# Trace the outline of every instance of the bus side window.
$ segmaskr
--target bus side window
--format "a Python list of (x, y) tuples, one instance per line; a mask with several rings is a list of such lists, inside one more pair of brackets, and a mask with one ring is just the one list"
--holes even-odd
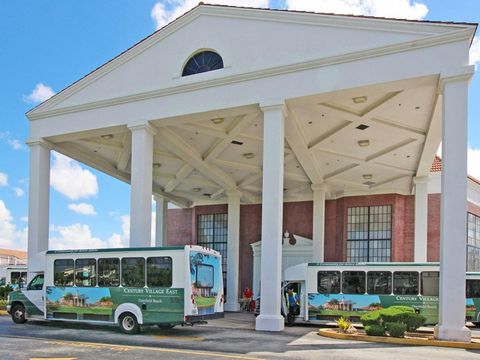
[(54, 285), (62, 287), (69, 286), (73, 286), (74, 282), (74, 263), (73, 259), (58, 259), (54, 261)]
[(122, 276), (121, 279), (122, 286), (127, 287), (145, 287), (145, 259), (142, 257), (132, 257), (130, 258), (122, 258), (121, 267)]
[(319, 271), (317, 274), (317, 289), (318, 293), (325, 294), (340, 294), (340, 271)]
[(99, 258), (98, 261), (98, 285), (101, 287), (118, 287), (120, 284), (120, 260), (117, 258)]
[(147, 260), (147, 287), (172, 287), (172, 257), (148, 257)]
[(439, 272), (422, 272), (421, 275), (421, 294), (425, 296), (438, 296), (439, 294)]
[(92, 287), (96, 286), (96, 259), (75, 259), (75, 282), (76, 286), (81, 287)]
[(393, 279), (393, 286), (395, 295), (419, 295), (419, 272), (394, 272)]
[(392, 273), (388, 271), (369, 271), (367, 274), (367, 294), (384, 295), (390, 295), (392, 292)]
[(344, 271), (342, 274), (342, 293), (347, 294), (365, 294), (365, 290), (366, 276), (364, 271)]
[(466, 298), (480, 298), (480, 280), (468, 279), (466, 281)]
[(10, 284), (15, 285), (13, 284), (18, 284), (18, 281), (20, 277), (20, 272), (11, 272), (10, 279)]

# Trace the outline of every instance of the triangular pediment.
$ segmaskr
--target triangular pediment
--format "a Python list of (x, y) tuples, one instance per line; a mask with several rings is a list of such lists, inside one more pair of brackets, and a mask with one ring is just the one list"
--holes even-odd
[[(407, 50), (410, 44), (428, 43), (464, 32), (472, 31), (472, 25), (401, 21), (349, 16), (327, 15), (308, 13), (200, 5), (155, 33), (29, 112), (28, 117), (33, 119), (43, 113), (50, 113), (67, 108), (79, 109), (88, 104), (97, 103), (107, 105), (112, 99), (132, 101), (148, 97), (160, 96), (164, 93), (179, 93), (192, 90), (196, 84), (222, 79), (239, 79), (246, 74), (258, 76), (274, 69), (285, 69), (300, 64), (313, 64), (323, 61), (353, 61), (356, 55), (366, 56), (373, 50), (398, 51)], [(200, 49), (212, 49), (221, 55), (225, 65), (224, 69), (185, 77), (181, 76), (183, 66), (189, 57)]]

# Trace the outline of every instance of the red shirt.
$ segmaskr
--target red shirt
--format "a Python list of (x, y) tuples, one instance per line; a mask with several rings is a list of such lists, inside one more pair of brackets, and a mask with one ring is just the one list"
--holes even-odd
[(251, 290), (248, 288), (244, 290), (244, 294), (243, 292), (245, 298), (250, 298), (254, 295), (253, 294), (252, 290)]

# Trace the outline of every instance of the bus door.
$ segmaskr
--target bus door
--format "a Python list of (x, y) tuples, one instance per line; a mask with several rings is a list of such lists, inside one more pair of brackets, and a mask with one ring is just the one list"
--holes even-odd
[(297, 314), (297, 319), (307, 319), (306, 314), (307, 308), (308, 308), (307, 304), (307, 300), (305, 294), (305, 281), (290, 281), (285, 283), (282, 287), (282, 314), (288, 314), (288, 308), (286, 300), (287, 289), (291, 288), (299, 297), (300, 301), (299, 311)]
[(29, 300), (30, 304), (25, 304), (28, 315), (39, 315), (39, 312), (45, 314), (44, 285), (44, 274), (40, 274), (35, 276), (25, 289), (20, 289), (27, 299)]

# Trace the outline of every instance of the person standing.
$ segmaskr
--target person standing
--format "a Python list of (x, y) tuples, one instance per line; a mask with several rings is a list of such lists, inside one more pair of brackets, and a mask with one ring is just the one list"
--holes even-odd
[(288, 326), (292, 326), (295, 320), (295, 317), (298, 311), (300, 303), (300, 299), (297, 293), (293, 291), (294, 290), (290, 287), (289, 287), (286, 294), (285, 294), (287, 309), (288, 307), (287, 322)]

